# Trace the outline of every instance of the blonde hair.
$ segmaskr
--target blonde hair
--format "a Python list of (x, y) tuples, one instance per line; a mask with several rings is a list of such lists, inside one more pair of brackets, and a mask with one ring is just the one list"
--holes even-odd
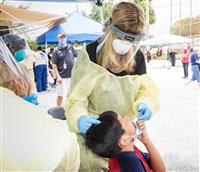
[[(5, 63), (0, 63), (0, 86), (7, 88), (13, 91), (16, 95), (21, 96), (26, 96), (30, 95), (32, 88), (32, 86), (30, 80), (29, 81), (28, 77), (18, 76), (13, 72), (12, 71)], [(19, 65), (24, 74), (28, 73), (29, 72), (27, 68), (24, 65), (20, 64)]]
[[(134, 3), (128, 2), (120, 2), (120, 3), (116, 5), (112, 12), (112, 16), (111, 21), (112, 19), (112, 24), (122, 31), (127, 33), (138, 34), (142, 34), (144, 30), (144, 15), (142, 10), (139, 6)], [(111, 33), (109, 33), (109, 35), (105, 42), (104, 46), (103, 47), (97, 56), (97, 63), (102, 66), (106, 68), (108, 68), (110, 62), (114, 55), (113, 53), (112, 44), (112, 40), (117, 37), (116, 36), (115, 34)], [(134, 69), (135, 61), (133, 57), (134, 56), (133, 51), (129, 51), (123, 58), (121, 62), (122, 67), (129, 75)], [(108, 33), (111, 22), (110, 19), (105, 22), (103, 31)]]

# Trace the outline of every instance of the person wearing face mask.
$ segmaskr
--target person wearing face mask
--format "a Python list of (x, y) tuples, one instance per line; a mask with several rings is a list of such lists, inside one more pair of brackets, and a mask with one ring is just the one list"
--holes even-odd
[(66, 97), (67, 92), (69, 83), (71, 77), (71, 73), (74, 63), (74, 57), (77, 56), (75, 50), (68, 46), (66, 36), (64, 33), (60, 33), (59, 35), (58, 33), (58, 48), (53, 51), (52, 60), (52, 66), (57, 78), (57, 106), (63, 105), (62, 104), (63, 99), (64, 95)]
[(28, 70), (28, 75), (30, 76), (32, 84), (33, 90), (35, 92), (37, 92), (36, 87), (34, 80), (34, 78), (33, 65), (37, 56), (37, 54), (32, 51), (28, 46), (28, 44), (24, 38), (21, 35), (17, 34), (7, 34), (3, 36), (2, 37), (2, 38), (13, 55), (16, 61), (21, 64), (25, 65)]
[(184, 74), (183, 78), (188, 78), (188, 73), (189, 59), (190, 51), (189, 53), (189, 48), (186, 46), (184, 46), (184, 48), (181, 53), (182, 53), (182, 57), (181, 62), (182, 60)]
[(26, 53), (25, 48), (26, 50), (26, 44), (25, 40), (22, 36), (15, 34), (7, 34), (2, 37), (5, 42), (12, 53), (16, 61), (19, 62), (23, 61), (26, 57)]
[[(105, 111), (111, 110), (121, 114), (126, 114), (133, 118), (137, 116), (141, 120), (149, 120), (153, 114), (155, 114), (159, 110), (158, 91), (154, 83), (146, 74), (146, 67), (144, 57), (140, 49), (140, 43), (144, 37), (144, 14), (140, 7), (134, 3), (130, 2), (121, 2), (113, 9), (111, 18), (106, 22), (104, 30), (105, 34), (95, 42), (84, 46), (78, 57), (72, 72), (72, 76), (69, 93), (65, 105), (65, 114), (70, 130), (79, 133), (84, 134), (90, 128), (92, 124), (99, 124), (98, 115)], [(83, 142), (79, 136), (79, 141), (82, 151), (80, 171), (100, 171), (102, 165), (105, 165), (102, 159), (99, 159), (86, 149)]]
[[(26, 101), (36, 105), (40, 104), (37, 96), (33, 91), (34, 86), (32, 82), (28, 68), (22, 63), (18, 63), (20, 62), (16, 59), (22, 59), (20, 58), (16, 58), (16, 56), (13, 56), (2, 38), (0, 36), (0, 87), (8, 88), (9, 89), (13, 91), (16, 95), (20, 97)], [(23, 54), (23, 51), (21, 51), (21, 54)], [(20, 53), (18, 54), (17, 52), (18, 56)]]

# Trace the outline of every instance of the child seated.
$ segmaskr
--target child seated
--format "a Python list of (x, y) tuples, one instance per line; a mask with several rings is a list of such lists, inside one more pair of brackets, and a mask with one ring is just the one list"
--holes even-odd
[[(92, 125), (86, 133), (85, 138), (85, 142), (87, 147), (92, 150), (92, 152), (100, 156), (105, 158), (109, 158), (109, 172), (149, 172), (152, 170), (155, 172), (165, 172), (166, 170), (164, 162), (161, 156), (155, 147), (148, 135), (146, 129), (144, 121), (137, 121), (136, 125), (126, 116), (122, 116), (112, 111), (106, 111), (100, 115), (98, 119), (102, 123)], [(143, 132), (138, 138), (144, 145), (149, 153), (144, 153), (142, 152), (134, 146), (134, 142), (136, 138), (136, 130), (137, 128)]]

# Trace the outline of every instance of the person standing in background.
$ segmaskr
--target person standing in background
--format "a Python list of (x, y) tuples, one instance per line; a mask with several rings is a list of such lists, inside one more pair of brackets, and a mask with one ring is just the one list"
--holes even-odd
[(198, 56), (197, 49), (191, 49), (191, 55), (190, 59), (191, 63), (192, 77), (185, 85), (187, 86), (188, 85), (192, 82), (196, 80), (198, 85), (199, 90), (200, 88), (200, 69), (199, 71), (200, 60)]
[(74, 57), (78, 55), (74, 53), (76, 51), (72, 51), (68, 44), (67, 45), (67, 41), (65, 33), (61, 33), (59, 34), (58, 35), (58, 48), (53, 51), (52, 60), (52, 66), (55, 73), (56, 74), (57, 82), (57, 105), (58, 106), (62, 105), (64, 95), (66, 98), (68, 88), (69, 86), (69, 82), (71, 77), (71, 73), (74, 63)]
[(54, 87), (55, 85), (56, 87), (56, 82), (57, 78), (56, 80), (56, 75), (53, 69), (52, 64), (52, 56), (54, 49), (55, 48), (51, 48), (49, 53), (48, 54), (48, 67), (51, 78), (52, 76), (53, 81), (54, 82), (49, 84)]
[(189, 59), (189, 53), (190, 55), (189, 50), (187, 47), (183, 47), (185, 48), (182, 50), (182, 58), (181, 62), (182, 60), (184, 74), (183, 78), (188, 78), (188, 73)]
[(160, 59), (163, 59), (163, 50), (161, 46), (159, 50)]
[(151, 59), (151, 54), (150, 49), (148, 49), (146, 54), (147, 56), (147, 63), (149, 63)]
[(42, 50), (41, 46), (40, 46), (37, 48), (38, 52), (38, 56), (35, 61), (35, 77), (37, 89), (38, 92), (46, 91), (47, 89), (47, 63), (48, 59), (47, 61), (47, 56)]

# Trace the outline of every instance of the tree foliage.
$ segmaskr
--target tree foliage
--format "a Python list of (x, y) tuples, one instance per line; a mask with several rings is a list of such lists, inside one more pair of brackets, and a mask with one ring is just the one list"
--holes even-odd
[[(179, 20), (175, 22), (170, 30), (171, 33), (174, 34), (179, 34), (180, 23), (181, 25), (181, 36), (190, 36), (190, 18), (184, 18), (186, 19)], [(200, 35), (200, 15), (199, 15), (195, 17), (192, 17), (191, 23), (192, 23), (191, 35), (195, 37), (195, 36)]]
[[(149, 15), (149, 22), (150, 24), (154, 24), (156, 20), (156, 17), (155, 12), (152, 5), (152, 0), (150, 0)], [(135, 2), (143, 8), (144, 12), (146, 12), (146, 0), (135, 0)]]
[[(29, 45), (30, 49), (36, 51), (37, 49), (37, 45), (35, 40), (27, 40), (27, 41)], [(45, 50), (45, 47), (44, 48)]]
[[(103, 15), (104, 19), (106, 19), (110, 17), (112, 12), (113, 6), (116, 4), (112, 1), (114, 0), (109, 0), (111, 1), (107, 1), (103, 3), (103, 7), (100, 7), (95, 4), (92, 5), (91, 15), (90, 13), (89, 17), (98, 22), (102, 21), (101, 20), (100, 15), (100, 8), (103, 8)], [(150, 24), (151, 24), (155, 23), (156, 19), (155, 13), (152, 6), (152, 0), (150, 0), (150, 8), (149, 12), (150, 18), (149, 16)], [(135, 0), (136, 3), (142, 7), (145, 13), (146, 9), (146, 0)], [(133, 2), (134, 0), (130, 0), (128, 1)]]
[(111, 15), (112, 10), (110, 9), (112, 9), (114, 5), (113, 1), (108, 1), (110, 2), (104, 2), (102, 7), (100, 7), (95, 4), (92, 5), (92, 7), (91, 14), (89, 16), (90, 18), (98, 22), (101, 22), (100, 9), (101, 8), (103, 8), (103, 18), (106, 19), (110, 17)]

